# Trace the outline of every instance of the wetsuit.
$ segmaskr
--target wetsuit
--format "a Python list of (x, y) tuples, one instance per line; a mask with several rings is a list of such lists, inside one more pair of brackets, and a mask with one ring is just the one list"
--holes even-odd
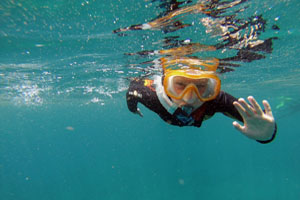
[[(237, 99), (223, 91), (220, 92), (216, 99), (203, 103), (200, 107), (189, 114), (182, 109), (178, 107), (176, 108), (172, 107), (168, 108), (165, 106), (157, 92), (157, 84), (154, 80), (146, 79), (135, 79), (131, 81), (131, 82), (128, 90), (126, 96), (128, 108), (131, 112), (136, 113), (138, 108), (136, 104), (141, 103), (148, 108), (156, 113), (165, 121), (170, 124), (178, 126), (193, 126), (200, 127), (203, 121), (208, 119), (213, 116), (216, 112), (220, 112), (227, 116), (228, 116), (237, 120), (243, 122), (243, 120), (241, 116), (233, 104)], [(277, 129), (276, 127), (273, 136), (270, 140), (266, 141), (257, 141), (263, 143), (268, 143), (272, 141), (275, 137)]]

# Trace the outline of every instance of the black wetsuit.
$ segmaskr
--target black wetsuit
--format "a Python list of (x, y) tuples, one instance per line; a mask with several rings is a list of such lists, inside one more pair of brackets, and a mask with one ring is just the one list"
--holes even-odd
[[(173, 114), (169, 113), (166, 109), (160, 102), (156, 93), (155, 88), (153, 80), (145, 79), (135, 79), (131, 81), (128, 91), (126, 95), (127, 103), (128, 107), (131, 112), (136, 113), (137, 111), (137, 105), (139, 102), (148, 108), (156, 113), (165, 121), (170, 124), (178, 126), (193, 126), (200, 127), (203, 121), (213, 116), (216, 112), (220, 112), (227, 116), (243, 122), (243, 120), (241, 116), (233, 104), (237, 99), (223, 91), (222, 90), (216, 99), (206, 102), (193, 112), (189, 115), (180, 108), (178, 108)], [(277, 129), (276, 127), (273, 136), (270, 140), (266, 141), (257, 141), (263, 143), (269, 143), (274, 139), (276, 134)]]

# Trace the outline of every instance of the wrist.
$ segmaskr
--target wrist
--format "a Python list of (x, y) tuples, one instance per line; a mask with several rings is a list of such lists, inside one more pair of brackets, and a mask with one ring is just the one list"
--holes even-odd
[(270, 139), (264, 140), (255, 140), (258, 142), (264, 144), (270, 143), (271, 142), (275, 139), (277, 131), (277, 125), (275, 122), (275, 125), (273, 133)]

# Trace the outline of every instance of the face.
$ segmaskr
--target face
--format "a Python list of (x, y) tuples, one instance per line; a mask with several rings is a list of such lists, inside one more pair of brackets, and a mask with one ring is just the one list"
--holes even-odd
[(189, 84), (194, 84), (196, 87), (200, 95), (202, 95), (206, 89), (208, 80), (206, 79), (191, 79), (184, 77), (176, 76), (175, 78), (174, 76), (173, 83), (174, 90), (179, 96)]
[(189, 88), (187, 91), (185, 91), (184, 95), (180, 100), (172, 98), (173, 102), (174, 102), (180, 106), (191, 105), (194, 107), (200, 106), (203, 103), (198, 97), (195, 90), (197, 90), (200, 95), (202, 95), (204, 93), (207, 86), (208, 79), (191, 79), (184, 77), (176, 76), (178, 77), (174, 77), (173, 82), (173, 88), (175, 93), (179, 95), (191, 84), (192, 84), (197, 87), (196, 88), (194, 87)]

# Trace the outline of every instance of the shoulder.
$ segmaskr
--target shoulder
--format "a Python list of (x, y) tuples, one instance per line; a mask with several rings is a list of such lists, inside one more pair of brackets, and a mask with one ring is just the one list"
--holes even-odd
[(129, 88), (127, 92), (127, 103), (141, 103), (148, 108), (153, 111), (161, 115), (166, 112), (164, 108), (160, 102), (158, 98), (158, 96), (156, 92), (156, 83), (157, 82), (152, 79), (135, 79), (131, 81)]
[(147, 88), (155, 91), (154, 82), (154, 80), (153, 79), (143, 78), (135, 78), (130, 81), (130, 85), (129, 88), (134, 88), (147, 89)]
[(156, 94), (154, 84), (154, 80), (150, 79), (142, 78), (144, 79), (137, 78), (135, 78), (131, 80), (127, 94), (128, 95), (136, 96), (140, 98), (142, 98), (145, 96), (151, 96)]

